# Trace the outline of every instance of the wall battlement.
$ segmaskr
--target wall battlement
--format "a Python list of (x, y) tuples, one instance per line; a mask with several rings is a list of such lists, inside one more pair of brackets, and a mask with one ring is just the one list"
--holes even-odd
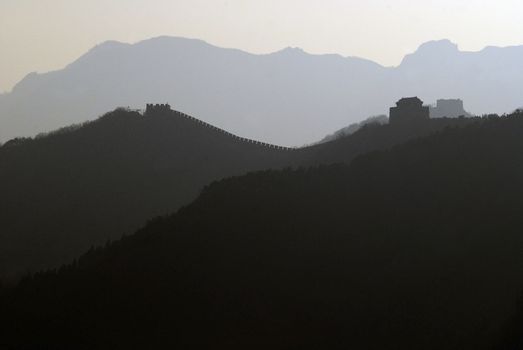
[(156, 114), (168, 112), (172, 111), (171, 110), (171, 106), (168, 104), (147, 104), (146, 107), (145, 114), (143, 115), (148, 116), (152, 116)]
[(160, 114), (166, 114), (166, 113), (189, 120), (196, 123), (200, 124), (205, 127), (216, 131), (226, 135), (238, 141), (252, 144), (272, 149), (279, 150), (286, 150), (291, 151), (300, 149), (300, 148), (280, 146), (246, 138), (238, 136), (208, 123), (179, 111), (172, 110), (170, 104), (147, 104), (146, 109), (143, 115), (147, 117), (154, 116)]

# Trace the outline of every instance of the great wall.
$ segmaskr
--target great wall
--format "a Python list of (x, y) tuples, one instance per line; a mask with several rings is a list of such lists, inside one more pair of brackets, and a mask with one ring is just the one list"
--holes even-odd
[(148, 117), (152, 117), (160, 115), (166, 115), (170, 114), (174, 116), (181, 117), (190, 120), (208, 128), (224, 134), (230, 137), (239, 141), (256, 145), (277, 150), (292, 151), (302, 149), (297, 147), (288, 147), (277, 145), (272, 144), (259, 141), (238, 136), (201, 120), (179, 111), (173, 110), (169, 104), (147, 104), (145, 112), (144, 111), (143, 116)]

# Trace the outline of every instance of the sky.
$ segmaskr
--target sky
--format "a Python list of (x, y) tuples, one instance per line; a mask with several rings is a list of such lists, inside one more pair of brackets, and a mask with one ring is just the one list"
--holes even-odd
[(487, 46), (506, 46), (523, 44), (523, 1), (519, 0), (0, 0), (0, 93), (10, 91), (14, 85), (30, 72), (45, 72), (63, 68), (94, 46), (107, 40), (115, 40), (132, 43), (153, 37), (165, 35), (202, 39), (217, 46), (237, 48), (254, 53), (270, 53), (289, 46), (301, 48), (310, 53), (336, 53), (346, 56), (357, 56), (367, 58), (387, 66), (398, 65), (405, 54), (413, 52), (422, 42), (448, 38), (465, 51), (477, 51)]

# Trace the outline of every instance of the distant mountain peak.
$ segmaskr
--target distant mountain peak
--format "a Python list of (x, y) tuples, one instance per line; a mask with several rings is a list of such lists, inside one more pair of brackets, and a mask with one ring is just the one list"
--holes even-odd
[(211, 44), (203, 40), (199, 39), (182, 37), (174, 36), (167, 36), (163, 35), (165, 36), (160, 36), (151, 38), (136, 42), (134, 45), (136, 46), (159, 47), (177, 45), (190, 45), (204, 47), (221, 48)]
[(290, 46), (276, 52), (274, 53), (276, 54), (291, 55), (306, 54), (306, 53), (302, 48), (296, 47), (290, 47)]
[(86, 54), (87, 55), (91, 53), (102, 51), (107, 51), (121, 48), (131, 46), (131, 44), (121, 42), (114, 40), (109, 40), (101, 43), (95, 46), (89, 50)]
[(430, 62), (434, 63), (439, 62), (441, 58), (450, 58), (460, 53), (458, 45), (454, 43), (447, 39), (430, 41), (421, 44), (418, 48), (414, 53), (406, 55), (399, 66), (412, 65), (424, 65)]
[(23, 88), (31, 85), (38, 78), (39, 74), (36, 72), (31, 72), (27, 74), (13, 87), (12, 91), (18, 91)]
[(455, 52), (459, 51), (458, 46), (458, 45), (454, 43), (447, 39), (444, 39), (440, 40), (435, 40), (426, 42), (420, 45), (416, 52), (429, 52), (433, 53), (438, 52)]
[(102, 56), (115, 52), (123, 48), (131, 47), (131, 44), (121, 42), (113, 40), (109, 40), (101, 43), (95, 46), (88, 51), (70, 64), (66, 67), (73, 67), (76, 65), (86, 62), (90, 62), (93, 58), (93, 57)]

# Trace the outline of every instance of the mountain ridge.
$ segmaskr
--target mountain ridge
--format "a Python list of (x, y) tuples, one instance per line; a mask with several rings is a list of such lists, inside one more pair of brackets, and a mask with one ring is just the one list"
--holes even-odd
[(258, 55), (235, 49), (220, 48), (196, 39), (162, 37), (131, 44), (110, 42), (97, 46), (62, 70), (41, 74), (34, 73), (27, 76), (9, 93), (4, 95), (0, 102), (0, 140), (4, 142), (15, 137), (31, 136), (67, 125), (87, 121), (119, 106), (137, 108), (152, 100), (170, 101), (176, 109), (198, 116), (207, 122), (245, 137), (287, 146), (299, 146), (320, 140), (327, 134), (372, 115), (384, 114), (393, 102), (404, 96), (418, 95), (428, 104), (444, 96), (463, 99), (467, 109), (474, 114), (510, 112), (521, 105), (521, 97), (515, 92), (523, 79), (523, 74), (517, 63), (523, 59), (523, 51), (517, 47), (484, 50), (474, 53), (457, 51), (458, 59), (455, 64), (444, 67), (435, 59), (391, 67), (385, 67), (369, 60), (332, 54), (316, 55), (297, 49), (285, 49), (271, 53)]
[(17, 287), (0, 289), (0, 331), (6, 334), (0, 338), (8, 348), (38, 349), (43, 344), (56, 348), (68, 348), (161, 347), (250, 349), (326, 348), (405, 349), (492, 349), (502, 337), (507, 322), (512, 318), (523, 284), (521, 269), (523, 265), (520, 208), (523, 201), (521, 178), (523, 171), (523, 114), (519, 113), (505, 117), (476, 119), (463, 128), (446, 128), (437, 133), (383, 150), (359, 156), (352, 163), (304, 168), (261, 171), (217, 181), (204, 189), (196, 200), (173, 214), (155, 219), (134, 234), (89, 251), (74, 262), (59, 269), (27, 276)]
[[(473, 122), (477, 119), (435, 119), (421, 125), (406, 127), (366, 125), (349, 136), (319, 145), (295, 149), (272, 145), (236, 135), (179, 112), (169, 111), (142, 115), (135, 110), (118, 109), (92, 122), (60, 129), (50, 134), (43, 134), (34, 139), (14, 139), (0, 147), (0, 221), (4, 224), (0, 235), (0, 274), (15, 277), (25, 272), (54, 266), (70, 259), (94, 244), (99, 244), (118, 235), (133, 231), (151, 217), (176, 210), (192, 201), (206, 184), (227, 177), (240, 175), (257, 170), (351, 162), (356, 156), (368, 152), (387, 148), (413, 138), (425, 136), (449, 126), (463, 126)], [(24, 220), (24, 215), (32, 213), (32, 220)], [(90, 218), (90, 223), (85, 223), (85, 215)]]

